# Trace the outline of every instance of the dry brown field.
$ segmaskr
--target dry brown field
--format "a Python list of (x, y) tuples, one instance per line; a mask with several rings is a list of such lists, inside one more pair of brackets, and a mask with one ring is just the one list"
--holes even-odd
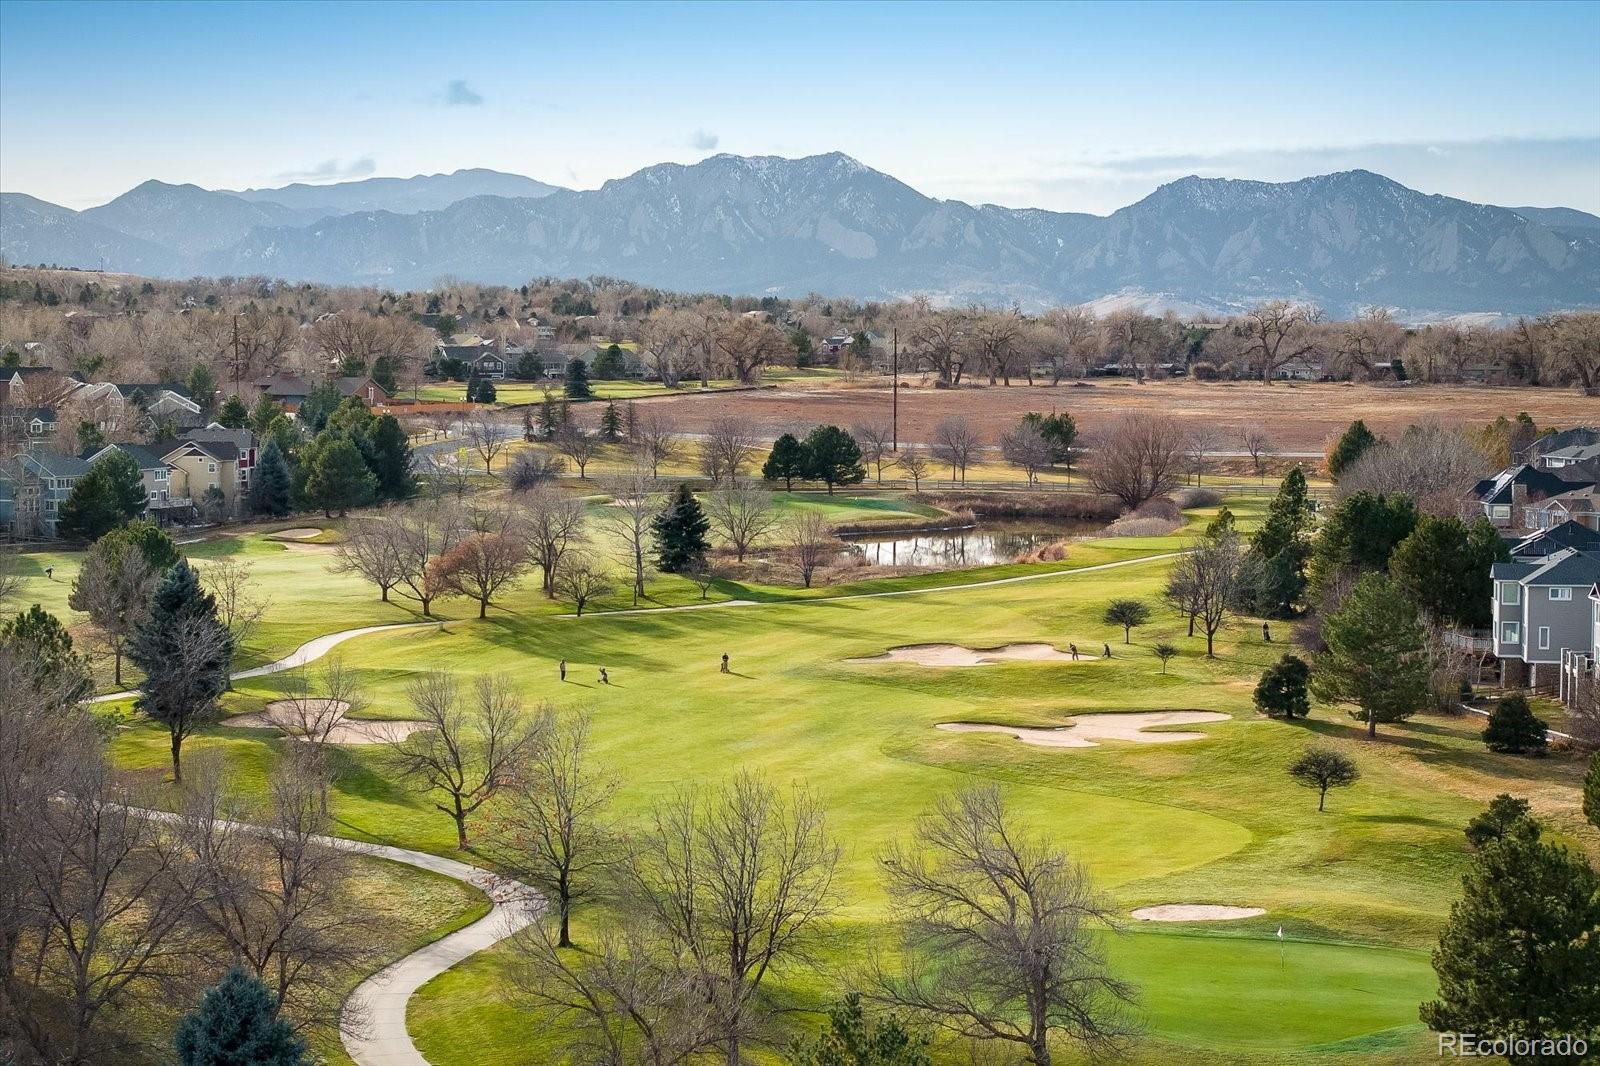
[[(1244, 427), (1263, 426), (1278, 452), (1320, 452), (1356, 417), (1380, 434), (1394, 434), (1411, 424), (1430, 420), (1466, 428), (1525, 411), (1542, 427), (1600, 423), (1600, 399), (1567, 389), (1442, 385), (1389, 385), (1326, 383), (1206, 383), (1184, 380), (1146, 383), (1105, 379), (1080, 386), (1004, 386), (944, 389), (902, 384), (899, 417), (902, 440), (928, 442), (940, 420), (963, 415), (979, 426), (988, 443), (997, 443), (1000, 434), (1027, 411), (1064, 411), (1073, 415), (1083, 433), (1091, 435), (1125, 412), (1140, 411), (1171, 418), (1185, 426), (1212, 425), (1224, 435), (1217, 447), (1227, 449)], [(817, 385), (703, 395), (683, 394), (638, 402), (669, 405), (675, 419), (688, 432), (698, 431), (713, 419), (730, 416), (748, 420), (768, 435), (821, 422), (845, 426), (889, 420), (891, 395), (887, 385), (821, 383)]]

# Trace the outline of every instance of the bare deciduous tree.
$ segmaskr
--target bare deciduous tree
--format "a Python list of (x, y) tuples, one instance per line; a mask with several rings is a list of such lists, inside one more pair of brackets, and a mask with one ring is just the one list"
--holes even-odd
[(764, 983), (776, 967), (803, 958), (828, 911), (838, 851), (828, 838), (823, 812), (814, 794), (798, 789), (786, 798), (758, 777), (741, 773), (723, 788), (701, 792), (686, 790), (656, 808), (622, 871), (627, 908), (653, 926), (679, 971), (687, 970), (701, 995), (718, 1047), (729, 1066), (741, 1064), (743, 1046), (763, 1022), (760, 999)]
[(502, 589), (516, 582), (532, 562), (529, 534), (514, 510), (504, 505), (469, 508), (465, 516), (465, 527), (461, 536), (452, 546), (429, 563), (430, 572), (424, 579), (431, 585), (475, 600), (479, 605), (479, 618), (485, 618), (493, 597)]
[(1169, 576), (1166, 598), (1190, 614), (1191, 634), (1196, 620), (1201, 623), (1206, 637), (1208, 658), (1215, 658), (1214, 641), (1228, 614), (1240, 598), (1241, 585), (1246, 573), (1246, 557), (1237, 535), (1229, 533), (1217, 538), (1203, 538), (1175, 564)]
[(88, 615), (98, 642), (113, 657), (115, 685), (122, 686), (122, 660), (128, 643), (146, 615), (152, 595), (160, 576), (139, 550), (109, 551), (98, 545), (88, 551), (78, 576), (74, 581), (68, 602), (71, 607)]
[(463, 706), (453, 677), (432, 670), (407, 686), (408, 699), (417, 718), (427, 724), (427, 728), (388, 743), (399, 775), (414, 782), (424, 793), (443, 792), (449, 803), (435, 801), (433, 806), (452, 817), (461, 849), (468, 845), (467, 819), (520, 773), (521, 764), (539, 740), (535, 730), (523, 721), (522, 706), (509, 680), (502, 675), (480, 676), (475, 682), (469, 707)]
[(1052, 1066), (1052, 1038), (1069, 1038), (1095, 1053), (1118, 1048), (1133, 1031), (1127, 1010), (1134, 989), (1111, 974), (1105, 958), (1102, 930), (1117, 927), (1113, 911), (1097, 894), (1086, 871), (1041, 836), (1025, 831), (1008, 812), (997, 789), (986, 785), (945, 798), (917, 824), (910, 844), (894, 844), (883, 858), (885, 888), (905, 935), (900, 972), (877, 968), (876, 994), (888, 1003), (914, 1010), (950, 1032), (971, 1039), (1019, 1044), (1031, 1066)]
[(892, 436), (890, 427), (879, 423), (863, 423), (852, 427), (851, 434), (858, 443), (864, 460), (874, 466), (877, 484), (882, 484), (883, 468), (891, 452)]
[(928, 456), (922, 448), (915, 446), (909, 446), (902, 450), (897, 459), (897, 464), (913, 482), (913, 492), (920, 492), (920, 480), (927, 475), (929, 464)]
[(398, 594), (417, 601), (424, 617), (431, 617), (432, 603), (449, 589), (437, 583), (437, 575), (432, 566), (434, 560), (447, 552), (465, 533), (465, 524), (459, 510), (450, 504), (436, 501), (418, 503), (393, 511), (379, 528), (389, 537), (400, 566), (400, 576), (394, 587)]
[(611, 503), (604, 513), (602, 523), (623, 546), (632, 576), (632, 595), (635, 606), (644, 595), (644, 584), (653, 537), (652, 522), (660, 506), (654, 479), (639, 468), (608, 479), (604, 488), (611, 497)]
[(201, 571), (202, 583), (215, 599), (218, 619), (232, 636), (233, 655), (237, 658), (243, 645), (258, 627), (270, 604), (268, 600), (259, 594), (253, 580), (253, 565), (246, 561), (225, 557), (207, 563)]
[(748, 481), (736, 480), (729, 485), (715, 490), (701, 497), (705, 512), (714, 526), (735, 552), (737, 560), (742, 562), (752, 546), (774, 528), (778, 520), (771, 491)]
[(702, 436), (700, 450), (702, 472), (715, 484), (725, 478), (732, 480), (738, 477), (741, 469), (757, 455), (759, 442), (749, 421), (744, 419), (728, 417), (715, 419), (708, 424)]
[(1421, 511), (1441, 517), (1454, 516), (1462, 496), (1476, 481), (1490, 473), (1491, 463), (1479, 445), (1461, 431), (1430, 422), (1410, 426), (1396, 439), (1383, 441), (1373, 446), (1339, 476), (1335, 497), (1341, 500), (1358, 491), (1387, 494), (1401, 494), (1411, 497)]
[(525, 493), (521, 498), (522, 524), (526, 530), (532, 561), (541, 568), (543, 593), (548, 597), (554, 597), (557, 577), (565, 553), (583, 539), (583, 530), (586, 513), (583, 499), (567, 494), (554, 485), (546, 484)]
[(462, 420), (463, 438), (484, 463), (486, 472), (492, 473), (494, 459), (509, 446), (514, 436), (505, 421), (487, 410), (477, 410), (465, 416)]
[(1122, 416), (1104, 434), (1090, 456), (1088, 478), (1097, 490), (1116, 497), (1131, 509), (1172, 490), (1179, 485), (1184, 453), (1184, 433), (1172, 420), (1137, 412)]
[(1259, 478), (1264, 478), (1267, 460), (1274, 450), (1274, 446), (1263, 428), (1259, 426), (1247, 426), (1240, 431), (1241, 443), (1251, 459), (1253, 469)]
[(588, 741), (590, 716), (581, 714), (558, 718), (548, 706), (541, 711), (540, 740), (524, 763), (493, 826), (498, 855), (519, 878), (537, 887), (555, 907), (559, 925), (558, 946), (571, 947), (570, 920), (573, 907), (597, 893), (602, 874), (620, 858), (620, 836), (609, 820), (609, 805), (618, 785), (617, 778), (594, 767)]
[(1313, 327), (1321, 318), (1320, 308), (1284, 300), (1271, 300), (1258, 305), (1247, 312), (1240, 321), (1243, 331), (1242, 355), (1259, 363), (1262, 382), (1270, 386), (1274, 371), (1296, 358), (1308, 355), (1317, 349), (1319, 339)]
[(919, 363), (935, 372), (944, 385), (959, 385), (966, 358), (964, 331), (965, 324), (961, 317), (949, 314), (924, 313), (909, 337), (911, 347)]
[(610, 579), (597, 563), (585, 555), (576, 554), (560, 567), (556, 578), (553, 593), (574, 603), (576, 616), (580, 617), (589, 601), (611, 593), (613, 589)]
[(637, 462), (648, 467), (652, 477), (658, 477), (661, 465), (675, 456), (679, 450), (681, 437), (674, 422), (663, 410), (647, 407), (636, 414), (627, 443)]
[(762, 367), (775, 361), (788, 346), (781, 332), (764, 319), (739, 316), (727, 320), (716, 332), (714, 342), (735, 379), (741, 384), (750, 385), (755, 383)]
[(837, 553), (839, 543), (828, 520), (821, 512), (807, 509), (794, 516), (787, 524), (789, 554), (801, 578), (804, 587), (809, 588), (817, 571)]
[(336, 573), (353, 573), (377, 586), (382, 602), (389, 602), (389, 593), (404, 577), (404, 566), (397, 548), (394, 532), (383, 518), (355, 516), (346, 523), (343, 538), (335, 548), (330, 570)]
[(1203, 477), (1212, 467), (1214, 454), (1218, 451), (1222, 440), (1222, 435), (1215, 427), (1205, 424), (1191, 427), (1185, 435), (1185, 459), (1187, 471), (1194, 479), (1194, 484), (1198, 486), (1203, 483)]
[(942, 421), (936, 426), (931, 450), (934, 457), (951, 467), (951, 483), (956, 484), (958, 476), (961, 484), (965, 485), (967, 468), (976, 458), (980, 445), (976, 431), (966, 419), (958, 417)]
[(1001, 452), (1006, 461), (1024, 471), (1030, 487), (1036, 484), (1041, 471), (1049, 469), (1052, 464), (1053, 449), (1038, 427), (1028, 422), (1022, 422), (1001, 436)]
[(575, 422), (569, 421), (558, 426), (550, 442), (555, 449), (577, 466), (580, 480), (586, 478), (586, 466), (599, 454), (603, 441), (597, 434), (591, 433)]

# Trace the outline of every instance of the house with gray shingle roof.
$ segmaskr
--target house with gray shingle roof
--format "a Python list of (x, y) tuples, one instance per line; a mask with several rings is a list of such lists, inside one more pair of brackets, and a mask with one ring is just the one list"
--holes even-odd
[(1588, 599), (1590, 590), (1600, 581), (1600, 555), (1566, 548), (1535, 561), (1516, 561), (1494, 564), (1491, 570), (1493, 594), (1493, 649), (1502, 666), (1502, 684), (1511, 687), (1557, 687), (1563, 662), (1573, 653), (1591, 656), (1595, 653), (1592, 610)]

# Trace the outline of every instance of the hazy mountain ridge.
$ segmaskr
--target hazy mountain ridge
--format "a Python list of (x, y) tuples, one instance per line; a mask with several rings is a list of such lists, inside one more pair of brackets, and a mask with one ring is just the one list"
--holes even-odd
[[(122, 254), (154, 261), (153, 241), (175, 262), (159, 273), (265, 274), (300, 280), (421, 288), (443, 275), (515, 285), (532, 276), (606, 274), (679, 290), (799, 295), (810, 291), (885, 299), (922, 293), (947, 302), (1164, 304), (1224, 311), (1277, 295), (1315, 300), (1338, 316), (1375, 304), (1427, 315), (1485, 312), (1529, 313), (1600, 304), (1600, 218), (1568, 209), (1510, 209), (1424, 194), (1367, 171), (1353, 171), (1279, 183), (1185, 177), (1106, 217), (938, 200), (838, 152), (798, 159), (717, 155), (692, 165), (660, 164), (579, 192), (486, 171), (228, 193), (148, 182), (104, 207), (77, 214), (57, 207), (46, 225), (37, 207), (0, 216), (0, 253), (13, 261), (100, 266), (70, 258), (88, 248), (123, 270)], [(416, 211), (394, 210), (475, 187), (520, 188), (538, 186), (538, 197), (478, 194)], [(112, 223), (145, 243), (118, 250), (106, 236)], [(72, 232), (74, 219), (100, 228), (92, 234)], [(388, 209), (339, 209), (363, 202), (391, 204)], [(196, 232), (171, 233), (179, 219)]]
[(382, 210), (403, 214), (442, 209), (458, 201), (476, 196), (489, 195), (513, 198), (535, 198), (559, 191), (559, 187), (522, 176), (481, 168), (469, 168), (447, 173), (414, 176), (410, 178), (373, 178), (319, 185), (300, 182), (276, 188), (248, 189), (229, 193), (244, 200), (277, 204), (323, 215)]

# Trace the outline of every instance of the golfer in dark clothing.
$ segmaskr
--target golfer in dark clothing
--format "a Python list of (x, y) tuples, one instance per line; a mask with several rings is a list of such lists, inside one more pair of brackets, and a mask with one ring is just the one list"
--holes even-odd
[(1072, 661), (1079, 661), (1079, 651), (1075, 643), (1073, 644), (1069, 644), (1070, 653)]
[(723, 653), (721, 659), (720, 672), (725, 673), (730, 673), (729, 656), (727, 653)]
[(1262, 634), (1264, 642), (1271, 643), (1272, 639), (1269, 623), (1263, 622), (1262, 629)]
[(567, 663), (564, 659), (559, 662), (559, 669), (560, 681), (564, 682), (566, 678), (567, 668)]
[(1105, 643), (1103, 646), (1103, 656), (1108, 659), (1112, 657), (1112, 652), (1109, 644)]
[(609, 685), (609, 677), (606, 668), (602, 667), (599, 670), (599, 679), (602, 684)]

